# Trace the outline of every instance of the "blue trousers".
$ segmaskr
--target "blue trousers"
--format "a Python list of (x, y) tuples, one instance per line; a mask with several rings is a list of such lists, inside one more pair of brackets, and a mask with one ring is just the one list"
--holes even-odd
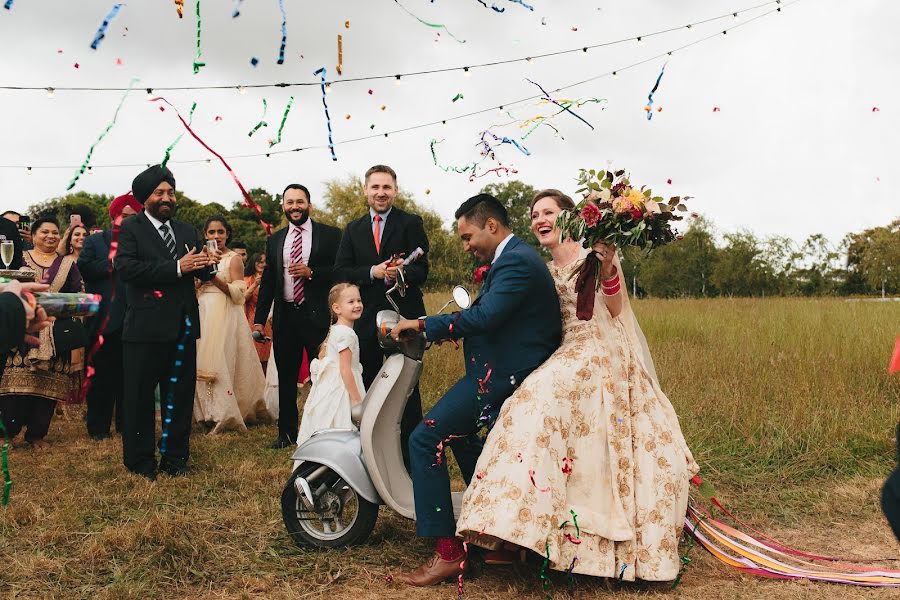
[[(471, 480), (484, 443), (477, 434), (480, 423), (492, 424), (505, 400), (511, 395), (516, 386), (508, 378), (492, 378), (485, 384), (486, 392), (479, 394), (478, 378), (467, 375), (456, 383), (425, 416), (411, 434), (409, 444), (410, 461), (413, 483), (418, 537), (447, 537), (456, 535), (456, 523), (452, 505), (450, 483), (445, 450), (451, 448), (467, 485)], [(441, 456), (441, 465), (437, 464), (437, 453)], [(437, 448), (442, 441), (444, 452)]]

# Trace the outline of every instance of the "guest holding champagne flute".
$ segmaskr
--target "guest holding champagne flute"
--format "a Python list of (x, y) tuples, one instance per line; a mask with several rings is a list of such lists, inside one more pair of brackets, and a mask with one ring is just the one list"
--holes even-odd
[[(252, 331), (259, 297), (259, 288), (266, 265), (266, 258), (264, 253), (256, 253), (246, 266), (244, 281), (246, 286), (244, 310), (250, 328)], [(267, 374), (267, 365), (271, 355), (272, 341), (272, 320), (270, 316), (267, 320), (262, 333), (262, 341), (256, 340), (256, 349), (263, 371)]]

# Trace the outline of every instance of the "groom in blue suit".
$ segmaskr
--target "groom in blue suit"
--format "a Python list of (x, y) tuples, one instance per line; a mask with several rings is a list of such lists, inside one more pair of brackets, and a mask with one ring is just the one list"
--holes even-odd
[(549, 270), (537, 252), (512, 234), (504, 206), (490, 194), (479, 194), (464, 202), (456, 212), (458, 231), (465, 250), (472, 253), (480, 263), (490, 265), (480, 293), (470, 308), (453, 314), (401, 321), (391, 333), (396, 338), (405, 330), (424, 331), (429, 342), (463, 338), (466, 373), (436, 404), (411, 434), (409, 446), (415, 501), (418, 536), (436, 538), (435, 554), (417, 570), (399, 575), (396, 580), (415, 586), (432, 585), (460, 575), (465, 554), (461, 541), (455, 537), (456, 525), (451, 498), (450, 483), (444, 450), (451, 447), (467, 484), (471, 481), (483, 444), (477, 432), (496, 418), (503, 403), (527, 375), (547, 359), (560, 344), (561, 320), (558, 296)]

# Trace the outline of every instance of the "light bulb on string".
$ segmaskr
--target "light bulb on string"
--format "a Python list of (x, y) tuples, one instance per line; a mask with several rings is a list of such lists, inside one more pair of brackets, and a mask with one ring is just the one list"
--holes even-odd
[(237, 89), (238, 93), (242, 95), (246, 94), (246, 87), (243, 85), (241, 85), (237, 87)]
[(26, 166), (26, 174), (28, 175), (32, 175), (32, 167), (28, 166), (27, 168)]
[(619, 78), (618, 77), (617, 72), (615, 71), (612, 72), (612, 77), (615, 79)]
[(463, 68), (463, 73), (464, 77), (468, 77), (467, 78), (471, 76), (470, 70), (468, 66), (467, 66)]
[(401, 75), (397, 74), (395, 77), (395, 85), (401, 85)]
[(147, 95), (152, 95), (153, 93), (153, 89), (151, 88), (146, 88), (146, 91)]
[(733, 19), (738, 19), (738, 13), (737, 12), (733, 13)]
[(527, 57), (525, 60), (527, 64), (533, 64), (533, 59), (531, 57)]
[(638, 45), (643, 45), (643, 43), (642, 36), (641, 38), (640, 36), (636, 38)]
[(332, 88), (331, 83), (326, 83), (325, 86), (325, 92), (326, 94), (330, 94), (332, 92)]
[(46, 88), (48, 98), (52, 98), (51, 99), (55, 97), (55, 89), (51, 87), (47, 87), (49, 88)]

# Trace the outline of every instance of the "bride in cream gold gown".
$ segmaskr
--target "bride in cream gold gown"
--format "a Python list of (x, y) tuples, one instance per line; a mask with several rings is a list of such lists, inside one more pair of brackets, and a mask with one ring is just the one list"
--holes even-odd
[(669, 581), (676, 578), (680, 565), (678, 546), (687, 505), (689, 480), (699, 470), (684, 439), (674, 409), (659, 386), (642, 334), (633, 317), (614, 248), (599, 244), (593, 249), (601, 260), (604, 292), (598, 290), (592, 318), (581, 321), (576, 315), (575, 270), (590, 251), (570, 240), (560, 243), (558, 231), (553, 228), (558, 212), (574, 206), (572, 200), (556, 189), (538, 193), (532, 206), (532, 231), (554, 258), (549, 264), (560, 298), (563, 338), (560, 348), (524, 381), (519, 389), (504, 403), (477, 464), (476, 474), (465, 494), (457, 533), (473, 544), (492, 550), (499, 563), (508, 560), (509, 548), (517, 546), (548, 556), (552, 569), (627, 580)]

